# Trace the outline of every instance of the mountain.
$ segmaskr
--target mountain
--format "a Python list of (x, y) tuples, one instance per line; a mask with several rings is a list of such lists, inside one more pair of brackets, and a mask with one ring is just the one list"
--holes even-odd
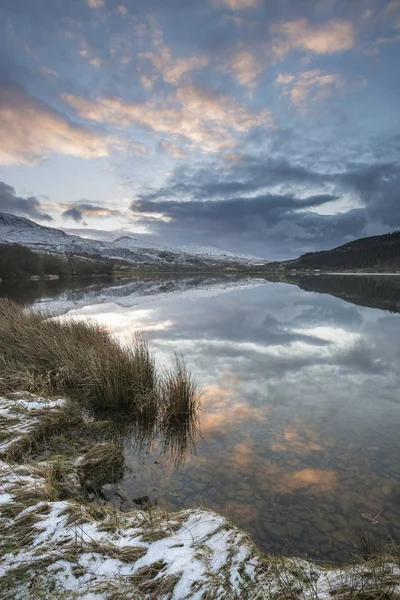
[(0, 212), (0, 244), (19, 244), (37, 252), (63, 256), (73, 256), (99, 260), (115, 261), (119, 266), (124, 265), (139, 268), (149, 268), (167, 270), (180, 270), (220, 269), (234, 268), (238, 269), (264, 266), (268, 261), (253, 257), (230, 253), (216, 249), (204, 248), (187, 248), (160, 246), (143, 242), (127, 235), (112, 242), (105, 242), (97, 240), (85, 239), (79, 236), (71, 235), (51, 227), (43, 226), (24, 218)]
[(167, 245), (160, 245), (147, 241), (145, 242), (138, 238), (130, 236), (123, 236), (113, 241), (112, 244), (117, 247), (132, 248), (145, 247), (151, 249), (156, 249), (163, 251), (174, 253), (185, 253), (194, 256), (199, 256), (206, 257), (210, 259), (225, 260), (229, 261), (234, 260), (242, 260), (260, 266), (266, 263), (265, 259), (262, 259), (249, 255), (234, 253), (214, 247), (208, 246), (200, 246), (192, 244), (183, 246)]
[(285, 266), (291, 269), (307, 269), (331, 271), (385, 271), (389, 272), (400, 271), (400, 231), (382, 235), (363, 238), (356, 240), (338, 247), (331, 250), (308, 253), (304, 254), (297, 259), (290, 261), (286, 261)]

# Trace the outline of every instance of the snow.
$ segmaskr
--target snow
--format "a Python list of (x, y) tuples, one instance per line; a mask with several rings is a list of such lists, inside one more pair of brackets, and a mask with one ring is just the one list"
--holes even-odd
[(0, 243), (17, 243), (28, 247), (36, 251), (63, 255), (70, 253), (95, 258), (109, 258), (115, 260), (120, 260), (140, 266), (164, 267), (169, 269), (182, 268), (194, 270), (217, 267), (248, 267), (268, 263), (259, 258), (228, 252), (217, 248), (192, 246), (180, 247), (176, 246), (160, 246), (126, 236), (113, 242), (106, 242), (83, 238), (52, 228), (42, 226), (24, 218), (18, 217), (4, 213), (0, 213)]
[(34, 308), (38, 310), (45, 310), (48, 306), (52, 314), (61, 315), (72, 310), (84, 309), (84, 313), (92, 316), (96, 311), (95, 306), (110, 304), (110, 310), (114, 313), (118, 312), (118, 307), (125, 309), (138, 306), (144, 302), (148, 306), (152, 299), (169, 298), (169, 297), (208, 298), (241, 289), (247, 289), (266, 284), (264, 280), (259, 278), (245, 277), (239, 279), (223, 278), (202, 278), (200, 287), (196, 278), (177, 277), (166, 280), (162, 279), (158, 281), (150, 280), (136, 280), (99, 289), (90, 289), (84, 292), (74, 293), (68, 292), (52, 298), (44, 298), (37, 301)]
[[(170, 574), (179, 577), (171, 598), (177, 600), (187, 597), (200, 600), (206, 589), (216, 585), (225, 590), (227, 598), (240, 598), (239, 586), (249, 585), (241, 579), (240, 566), (253, 550), (251, 544), (244, 534), (238, 532), (231, 526), (221, 532), (221, 526), (226, 526), (225, 520), (216, 514), (203, 510), (187, 510), (177, 514), (155, 514), (150, 517), (139, 510), (129, 515), (118, 514), (118, 530), (113, 534), (101, 530), (102, 521), (94, 521), (83, 505), (81, 514), (83, 522), (78, 525), (68, 524), (69, 502), (48, 502), (51, 508), (49, 514), (35, 513), (44, 503), (38, 503), (29, 509), (41, 518), (34, 525), (38, 533), (30, 544), (5, 554), (0, 569), (0, 578), (14, 568), (24, 566), (32, 572), (28, 580), (40, 577), (40, 569), (35, 570), (35, 562), (53, 557), (47, 574), (55, 593), (64, 589), (73, 590), (83, 599), (95, 598), (99, 600), (106, 597), (103, 593), (95, 591), (99, 584), (119, 584), (121, 593), (127, 583), (132, 590), (132, 582), (128, 579), (145, 567), (150, 567), (159, 561), (165, 561), (165, 566), (155, 578), (161, 580)], [(11, 470), (6, 463), (0, 462), (0, 476), (5, 491), (0, 495), (0, 505), (9, 503), (14, 483), (28, 484), (29, 477), (19, 472), (18, 465)], [(131, 545), (143, 548), (146, 554), (134, 562), (124, 562), (118, 558), (118, 548)], [(168, 537), (152, 542), (142, 542), (141, 536), (153, 528), (169, 531)], [(15, 518), (4, 519), (12, 537), (22, 513)], [(235, 581), (234, 586), (227, 582), (223, 569), (227, 564), (228, 554), (242, 559), (230, 562), (228, 581)], [(18, 586), (21, 599), (29, 598), (28, 586), (19, 581)], [(106, 556), (102, 549), (102, 544), (115, 549), (115, 557)], [(80, 552), (70, 550), (71, 536)], [(115, 518), (107, 507), (104, 514), (115, 522)], [(206, 559), (201, 558), (200, 550), (205, 548)], [(200, 588), (193, 593), (192, 586), (195, 582)], [(93, 551), (93, 543), (98, 544)], [(81, 571), (77, 576), (77, 566)], [(41, 485), (38, 479), (35, 485)]]
[(22, 396), (9, 398), (0, 397), (0, 418), (3, 424), (1, 429), (6, 430), (11, 435), (0, 443), (0, 456), (12, 447), (16, 442), (27, 434), (32, 432), (39, 424), (43, 412), (51, 411), (61, 407), (65, 404), (65, 399), (60, 399), (52, 400), (26, 393)]
[[(32, 599), (31, 581), (35, 581), (35, 598), (50, 600), (69, 597), (79, 600), (108, 600), (114, 592), (126, 599), (141, 599), (200, 600), (205, 596), (222, 600), (257, 599), (274, 597), (296, 597), (300, 600), (324, 600), (340, 594), (342, 587), (362, 586), (363, 592), (387, 580), (393, 597), (400, 592), (400, 568), (388, 559), (372, 569), (368, 562), (344, 568), (325, 568), (295, 557), (276, 560), (263, 558), (248, 537), (223, 517), (205, 509), (191, 509), (168, 514), (157, 508), (121, 513), (108, 506), (81, 504), (67, 500), (47, 502), (32, 501), (32, 505), (18, 508), (17, 491), (23, 488), (25, 496), (31, 489), (37, 499), (41, 487), (46, 487), (52, 466), (46, 462), (11, 464), (0, 460), (0, 527), (2, 531), (0, 542), (0, 577), (8, 577), (1, 584), (6, 598)], [(63, 400), (52, 400), (21, 394), (12, 399), (0, 398), (1, 418), (20, 413), (22, 428), (26, 428), (36, 413), (45, 410), (56, 410)], [(128, 547), (140, 548), (143, 552), (142, 557), (122, 560), (121, 549)], [(26, 527), (27, 522), (36, 534), (18, 536), (19, 527)], [(153, 588), (171, 582), (171, 577), (175, 577), (174, 584), (167, 593)], [(165, 537), (148, 542), (148, 534), (161, 532)], [(12, 511), (1, 512), (8, 504), (14, 507)], [(18, 576), (14, 581), (11, 574), (18, 568)]]
[(112, 242), (113, 245), (118, 247), (135, 248), (142, 247), (152, 249), (156, 248), (160, 250), (174, 253), (181, 252), (197, 256), (206, 256), (210, 258), (217, 258), (235, 259), (240, 258), (244, 260), (255, 262), (259, 264), (265, 264), (266, 261), (260, 262), (261, 258), (250, 255), (235, 253), (211, 246), (201, 246), (194, 244), (189, 244), (181, 246), (169, 245), (160, 245), (134, 237), (128, 236), (123, 236)]

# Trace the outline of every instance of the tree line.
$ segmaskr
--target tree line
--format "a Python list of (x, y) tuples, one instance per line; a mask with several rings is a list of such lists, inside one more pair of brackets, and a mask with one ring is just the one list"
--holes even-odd
[(58, 256), (50, 254), (38, 253), (18, 244), (2, 244), (0, 247), (0, 278), (4, 280), (21, 279), (29, 279), (32, 277), (44, 277), (56, 274), (59, 278), (82, 277), (96, 275), (111, 275), (113, 271), (113, 265), (111, 261), (80, 257), (73, 255)]

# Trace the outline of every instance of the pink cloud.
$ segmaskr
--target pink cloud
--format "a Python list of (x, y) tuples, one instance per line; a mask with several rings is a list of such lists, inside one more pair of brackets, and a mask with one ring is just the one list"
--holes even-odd
[(78, 112), (81, 117), (97, 122), (107, 122), (121, 128), (135, 124), (147, 127), (153, 131), (184, 138), (194, 146), (209, 152), (214, 152), (235, 147), (238, 135), (246, 132), (253, 127), (261, 125), (273, 125), (273, 118), (270, 112), (266, 110), (255, 113), (251, 112), (227, 96), (193, 86), (184, 86), (179, 88), (165, 101), (158, 103), (153, 100), (143, 103), (129, 103), (114, 97), (105, 97), (92, 101), (72, 95), (64, 95), (63, 99)]
[(260, 0), (211, 0), (211, 4), (217, 7), (225, 8), (236, 11), (237, 10), (241, 10), (258, 7), (260, 3)]
[(272, 27), (272, 32), (276, 35), (273, 45), (273, 53), (282, 59), (286, 54), (292, 50), (299, 49), (306, 50), (320, 55), (348, 51), (354, 46), (356, 37), (353, 25), (349, 21), (334, 19), (320, 25), (312, 25), (305, 19), (299, 19), (299, 20), (281, 23)]
[(0, 91), (0, 127), (2, 134), (0, 153), (0, 164), (6, 165), (19, 164), (33, 164), (48, 157), (52, 153), (56, 153), (86, 158), (108, 156), (108, 143), (103, 137), (94, 134), (70, 122), (61, 115), (47, 108), (18, 88), (9, 86), (1, 86)]

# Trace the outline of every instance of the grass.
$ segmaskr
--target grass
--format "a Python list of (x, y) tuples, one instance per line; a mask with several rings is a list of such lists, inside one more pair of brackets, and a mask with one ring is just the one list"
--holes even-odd
[(83, 481), (86, 488), (96, 491), (100, 489), (103, 484), (116, 482), (121, 477), (124, 466), (124, 456), (120, 447), (113, 443), (104, 443), (102, 444), (97, 444), (90, 449), (84, 456), (79, 466), (80, 476)]
[(148, 348), (146, 341), (138, 337), (132, 338), (131, 343), (123, 346), (99, 325), (89, 321), (79, 322), (70, 319), (62, 320), (28, 310), (8, 300), (1, 300), (0, 308), (0, 393), (6, 394), (19, 389), (49, 395), (59, 394), (74, 397), (96, 409), (111, 411), (127, 411), (137, 418), (144, 417), (149, 421), (158, 419), (162, 415), (172, 419), (186, 418), (197, 409), (199, 399), (193, 379), (186, 370), (182, 359), (176, 361), (175, 369), (160, 377), (156, 369), (154, 358)]

